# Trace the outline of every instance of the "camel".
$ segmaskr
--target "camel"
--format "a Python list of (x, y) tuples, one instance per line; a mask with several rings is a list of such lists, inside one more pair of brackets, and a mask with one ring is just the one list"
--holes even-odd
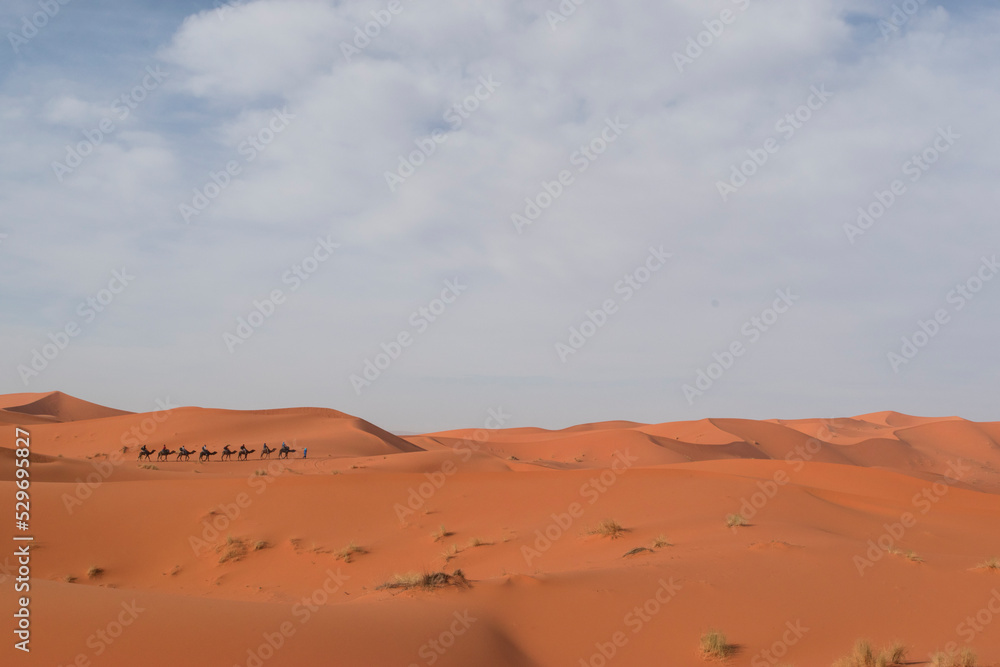
[(217, 451), (208, 451), (207, 449), (203, 449), (199, 454), (199, 462), (206, 461), (210, 461), (210, 457), (217, 454)]
[(228, 443), (224, 448), (222, 452), (222, 460), (226, 460), (230, 459), (233, 454), (236, 453), (235, 450), (230, 450)]
[(176, 460), (180, 461), (183, 457), (183, 460), (187, 461), (190, 459), (190, 455), (195, 452), (191, 450), (187, 450), (184, 446), (181, 446), (178, 452)]
[(170, 450), (165, 447), (159, 451), (158, 456), (158, 461), (165, 461), (169, 455), (176, 453), (175, 450)]
[(143, 445), (140, 450), (138, 458), (140, 462), (144, 457), (147, 461), (151, 461), (150, 456), (155, 450), (147, 449), (145, 445)]
[(245, 445), (241, 445), (241, 447), (237, 457), (239, 461), (240, 460), (244, 460), (244, 461), (248, 460), (248, 453), (254, 453), (257, 449), (247, 449)]
[(276, 450), (273, 448), (269, 448), (264, 442), (262, 452), (259, 458), (264, 459), (269, 457), (271, 453)]
[(278, 457), (280, 459), (284, 458), (287, 459), (289, 454), (298, 450), (292, 448), (288, 448), (284, 443), (279, 452)]

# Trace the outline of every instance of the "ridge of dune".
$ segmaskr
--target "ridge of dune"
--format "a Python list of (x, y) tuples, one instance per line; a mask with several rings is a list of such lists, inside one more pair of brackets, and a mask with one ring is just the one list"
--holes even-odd
[(640, 425), (635, 428), (645, 433), (656, 436), (662, 436), (692, 444), (721, 445), (727, 445), (733, 443), (733, 435), (717, 427), (712, 421), (708, 418), (694, 421), (667, 422), (658, 424)]
[(18, 406), (34, 402), (55, 392), (27, 392), (25, 393), (18, 393), (0, 394), (0, 409), (6, 409), (12, 406)]
[[(80, 399), (58, 391), (40, 394), (19, 394), (7, 395), (0, 399), (0, 406), (7, 412), (39, 418), (48, 418), (54, 421), (65, 422), (92, 420), (131, 414), (133, 413), (104, 406)], [(27, 402), (21, 403), (24, 398)]]
[(942, 421), (953, 421), (962, 419), (956, 416), (936, 417), (924, 417), (909, 415), (893, 411), (880, 411), (856, 416), (855, 419), (866, 421), (871, 423), (900, 428), (905, 428), (913, 426)]
[(530, 469), (534, 466), (562, 469), (595, 468), (609, 465), (615, 452), (627, 450), (640, 467), (726, 459), (791, 459), (885, 469), (927, 480), (941, 474), (955, 457), (975, 461), (971, 479), (984, 491), (1000, 490), (1000, 423), (977, 424), (957, 417), (923, 418), (887, 411), (857, 417), (783, 420), (779, 419), (761, 420), (714, 418), (693, 421), (646, 424), (623, 421), (598, 422), (555, 431), (537, 428), (487, 430), (461, 429), (407, 437), (408, 441), (426, 448), (451, 448), (459, 450), (474, 446)]
[(163, 447), (174, 450), (183, 445), (189, 449), (203, 445), (217, 451), (227, 444), (237, 449), (242, 443), (259, 452), (265, 442), (273, 447), (285, 441), (299, 454), (308, 447), (312, 455), (353, 457), (423, 451), (422, 447), (390, 433), (369, 422), (339, 411), (322, 408), (290, 408), (246, 411), (193, 407), (181, 407), (146, 413), (121, 412), (97, 418), (62, 421), (36, 421), (31, 425), (35, 440), (34, 449), (48, 454), (79, 458), (113, 454), (124, 448), (137, 449), (142, 445), (156, 449)]

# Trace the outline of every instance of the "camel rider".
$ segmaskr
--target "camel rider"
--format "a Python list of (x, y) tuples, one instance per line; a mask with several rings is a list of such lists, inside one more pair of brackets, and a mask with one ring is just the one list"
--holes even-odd
[(203, 445), (202, 448), (201, 452), (206, 455), (209, 454), (209, 450), (208, 450), (206, 445)]

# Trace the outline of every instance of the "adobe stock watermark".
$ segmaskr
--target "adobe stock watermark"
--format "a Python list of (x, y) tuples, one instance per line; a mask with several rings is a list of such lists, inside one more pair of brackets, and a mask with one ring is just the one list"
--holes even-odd
[(255, 133), (247, 136), (237, 147), (237, 153), (241, 159), (228, 161), (222, 170), (209, 172), (208, 178), (202, 186), (194, 189), (192, 199), (188, 202), (183, 202), (178, 205), (180, 216), (189, 225), (192, 219), (202, 214), (231, 184), (235, 178), (242, 174), (244, 167), (257, 159), (275, 140), (279, 135), (285, 131), (296, 116), (285, 109), (272, 109), (270, 121)]
[(135, 279), (134, 275), (129, 274), (126, 266), (119, 270), (114, 270), (106, 286), (79, 303), (76, 313), (82, 321), (75, 319), (69, 320), (63, 327), (47, 335), (48, 342), (30, 351), (30, 361), (26, 364), (19, 364), (16, 369), (24, 386), (28, 387), (32, 379), (37, 377), (49, 367), (68, 347), (72, 339), (77, 337), (127, 289)]
[(901, 345), (898, 350), (892, 350), (887, 353), (887, 360), (894, 373), (898, 374), (901, 367), (910, 363), (941, 331), (945, 327), (952, 321), (952, 316), (966, 307), (976, 296), (1000, 271), (1000, 265), (995, 254), (991, 258), (982, 257), (979, 267), (971, 276), (948, 292), (945, 299), (950, 308), (944, 307), (937, 309), (928, 320), (918, 319), (916, 329), (909, 335), (901, 336)]
[(281, 283), (289, 286), (288, 294), (282, 288), (274, 288), (265, 298), (253, 300), (251, 309), (247, 315), (237, 317), (235, 331), (227, 331), (222, 334), (224, 344), (232, 355), (238, 347), (249, 340), (276, 312), (279, 307), (287, 302), (287, 297), (300, 289), (332, 256), (334, 251), (342, 245), (331, 241), (332, 233), (325, 237), (318, 237), (313, 249), (305, 256), (281, 274)]
[(361, 26), (354, 27), (352, 42), (341, 41), (339, 45), (342, 54), (347, 62), (351, 62), (352, 58), (359, 55), (372, 44), (373, 40), (379, 37), (384, 29), (388, 28), (393, 22), (405, 9), (404, 3), (400, 0), (391, 0), (381, 9), (370, 11), (372, 18)]
[(215, 551), (214, 544), (243, 514), (261, 494), (265, 493), (276, 480), (287, 471), (287, 467), (279, 461), (270, 460), (264, 469), (264, 474), (260, 474), (256, 471), (247, 476), (246, 484), (254, 493), (242, 491), (233, 498), (232, 502), (219, 504), (209, 512), (210, 518), (201, 519), (201, 533), (189, 535), (188, 542), (195, 556), (199, 556)]
[(576, 170), (566, 169), (560, 170), (552, 181), (541, 181), (541, 189), (532, 197), (525, 198), (525, 206), (522, 211), (511, 214), (511, 221), (518, 234), (522, 234), (525, 228), (531, 225), (564, 194), (565, 190), (576, 182), (577, 175), (582, 174), (607, 151), (610, 146), (618, 140), (629, 125), (621, 122), (620, 117), (613, 119), (607, 118), (601, 131), (588, 142), (579, 146), (569, 157), (569, 163)]
[[(897, 201), (909, 191), (907, 183), (902, 179), (896, 179), (891, 181), (885, 190), (874, 190), (872, 202), (858, 208), (856, 221), (852, 223), (844, 223), (843, 228), (849, 242), (853, 245), (856, 239), (864, 234), (892, 208)], [(931, 143), (918, 153), (914, 154), (901, 165), (902, 175), (908, 177), (909, 184), (916, 184), (942, 156), (950, 150), (961, 136), (953, 131), (950, 125), (946, 128), (938, 128), (937, 133)]]
[[(407, 519), (423, 509), (426, 504), (445, 484), (452, 475), (460, 468), (453, 460), (448, 459), (443, 462), (438, 470), (424, 473), (425, 481), (409, 488), (405, 504), (397, 502), (393, 508), (400, 524), (405, 524)], [(467, 463), (491, 438), (490, 430), (503, 428), (512, 416), (503, 412), (502, 406), (495, 409), (491, 408), (484, 423), (484, 428), (474, 431), (471, 438), (465, 438), (451, 448), (459, 457), (462, 464)]]
[(729, 179), (716, 181), (716, 188), (725, 204), (731, 196), (737, 192), (770, 161), (771, 157), (776, 154), (795, 136), (834, 95), (826, 89), (825, 84), (811, 86), (809, 94), (803, 103), (777, 120), (774, 126), (775, 131), (780, 134), (780, 138), (770, 137), (764, 141), (761, 147), (746, 149), (748, 158), (737, 164), (731, 165)]
[(534, 542), (530, 545), (522, 545), (520, 550), (526, 564), (530, 567), (534, 560), (540, 557), (565, 535), (576, 522), (584, 516), (588, 507), (592, 506), (617, 483), (621, 475), (628, 471), (640, 459), (631, 455), (628, 450), (618, 450), (611, 456), (612, 462), (610, 467), (603, 470), (599, 475), (592, 477), (579, 488), (579, 495), (586, 503), (575, 501), (568, 505), (565, 512), (550, 514), (551, 521), (542, 529), (536, 529)]
[(95, 153), (100, 146), (119, 129), (115, 121), (124, 122), (170, 75), (161, 71), (159, 66), (147, 66), (143, 77), (139, 83), (111, 103), (112, 116), (104, 116), (94, 128), (82, 131), (84, 139), (74, 145), (66, 145), (64, 162), (53, 161), (51, 165), (54, 174), (60, 183), (82, 165), (86, 158)]
[[(792, 476), (802, 470), (806, 462), (811, 461), (821, 450), (824, 443), (816, 438), (810, 438), (804, 443), (800, 443), (785, 455), (784, 460), (792, 465), (792, 474), (780, 469), (775, 471), (768, 480), (758, 480), (756, 484), (758, 490), (740, 500), (739, 515), (750, 522), (777, 495), (778, 491), (792, 480)], [(741, 528), (737, 525), (729, 527), (735, 534)]]
[(902, 513), (897, 522), (883, 524), (884, 531), (876, 538), (867, 540), (867, 549), (864, 553), (853, 556), (852, 561), (860, 576), (864, 576), (867, 569), (872, 567), (888, 553), (898, 552), (897, 546), (909, 529), (916, 525), (919, 518), (929, 513), (947, 494), (953, 485), (959, 482), (972, 468), (964, 464), (961, 459), (955, 462), (948, 461), (948, 468), (944, 474), (945, 482), (935, 482), (914, 495), (911, 499), (911, 504), (918, 513), (907, 511)]
[(496, 91), (502, 84), (494, 80), (492, 75), (478, 77), (478, 84), (472, 93), (461, 100), (451, 105), (443, 115), (443, 120), (449, 124), (449, 131), (445, 132), (440, 129), (433, 130), (431, 134), (414, 140), (416, 149), (407, 154), (398, 156), (398, 165), (395, 171), (385, 171), (384, 176), (389, 190), (393, 193), (437, 152), (438, 146), (446, 142), (452, 132), (457, 131)]
[[(632, 637), (642, 632), (679, 593), (683, 587), (671, 577), (669, 581), (662, 578), (658, 580), (659, 587), (645, 602), (636, 606), (624, 615), (621, 624), (625, 628), (614, 631), (607, 641), (599, 641), (594, 643), (595, 651), (586, 658), (580, 658), (578, 667), (605, 667), (629, 642)], [(625, 630), (631, 631), (631, 636)]]
[(927, 0), (904, 0), (901, 3), (892, 5), (892, 11), (888, 18), (883, 18), (879, 19), (878, 24), (879, 29), (883, 37), (884, 41), (888, 42), (893, 35), (899, 34), (901, 30), (920, 9), (926, 4)]
[(703, 29), (696, 34), (688, 37), (686, 45), (682, 51), (674, 51), (673, 60), (678, 72), (683, 74), (686, 67), (693, 65), (695, 61), (702, 57), (706, 51), (716, 44), (718, 39), (722, 37), (728, 27), (734, 24), (742, 13), (749, 8), (752, 0), (732, 0), (739, 12), (735, 12), (731, 9), (722, 9), (717, 18), (706, 19), (702, 21)]
[(417, 651), (418, 656), (423, 659), (423, 663), (410, 663), (409, 667), (420, 667), (421, 664), (429, 666), (433, 665), (440, 659), (454, 646), (458, 639), (464, 635), (478, 619), (472, 615), (468, 609), (461, 613), (457, 611), (453, 612), (453, 619), (447, 628), (433, 638), (424, 643)]
[(579, 7), (584, 4), (588, 0), (560, 0), (555, 10), (547, 10), (545, 15), (551, 31), (555, 32), (561, 24), (567, 22), (576, 12)]
[[(1000, 589), (994, 587), (990, 592), (989, 597), (981, 608), (958, 623), (955, 628), (955, 632), (964, 643), (968, 647), (977, 637), (985, 631), (1000, 614)], [(949, 658), (956, 658), (960, 653), (960, 644), (954, 640), (946, 644), (943, 651)], [(934, 652), (928, 655), (934, 665)]]
[(61, 11), (63, 7), (69, 4), (73, 0), (38, 0), (37, 5), (40, 10), (22, 17), (20, 29), (16, 32), (10, 31), (7, 36), (15, 55), (19, 55), (21, 47), (37, 36)]
[(6, 583), (8, 579), (14, 579), (18, 572), (18, 563), (12, 563), (9, 556), (5, 556), (2, 564), (0, 564), (0, 584)]
[(63, 492), (61, 499), (68, 514), (72, 515), (76, 509), (84, 504), (111, 476), (118, 467), (127, 460), (124, 449), (130, 447), (138, 447), (148, 442), (170, 416), (170, 411), (179, 407), (171, 404), (169, 396), (165, 399), (155, 399), (158, 410), (147, 414), (141, 421), (132, 425), (129, 430), (120, 435), (121, 448), (117, 448), (104, 458), (94, 458), (90, 465), (95, 469), (84, 478), (76, 477), (73, 492)]
[(115, 641), (122, 636), (127, 628), (131, 627), (145, 610), (145, 608), (139, 607), (135, 599), (130, 602), (121, 602), (121, 611), (103, 627), (88, 636), (85, 644), (92, 652), (81, 652), (76, 655), (73, 660), (67, 663), (67, 667), (89, 667), (92, 659), (102, 656)]
[(321, 585), (308, 595), (295, 602), (291, 609), (291, 617), (298, 622), (298, 626), (291, 620), (282, 621), (273, 631), (261, 633), (261, 643), (246, 650), (246, 658), (235, 664), (234, 667), (262, 667), (278, 653), (297, 633), (299, 629), (309, 623), (322, 608), (327, 605), (332, 596), (339, 592), (350, 578), (339, 569), (335, 572), (327, 568), (325, 578)]
[(555, 343), (555, 351), (561, 362), (565, 364), (569, 357), (580, 351), (608, 322), (610, 318), (618, 312), (621, 305), (629, 301), (650, 281), (654, 274), (661, 270), (673, 255), (664, 251), (663, 246), (655, 247), (650, 246), (644, 261), (627, 273), (613, 285), (614, 294), (621, 295), (620, 302), (617, 297), (611, 297), (604, 300), (596, 310), (586, 310), (582, 322), (578, 325), (569, 326), (569, 337), (565, 342), (561, 340)]
[(703, 396), (725, 373), (733, 367), (737, 359), (745, 354), (749, 347), (759, 341), (764, 333), (770, 330), (784, 314), (788, 312), (800, 298), (792, 293), (790, 288), (776, 290), (776, 297), (770, 306), (763, 309), (759, 314), (750, 318), (741, 325), (740, 332), (747, 342), (740, 339), (733, 340), (722, 352), (713, 352), (713, 361), (705, 367), (697, 370), (694, 382), (682, 384), (681, 390), (689, 405), (693, 405), (696, 398)]
[(439, 296), (412, 312), (408, 320), (409, 329), (403, 329), (387, 343), (383, 341), (380, 345), (381, 351), (373, 356), (364, 360), (362, 372), (349, 374), (348, 379), (356, 395), (360, 396), (363, 390), (372, 385), (415, 341), (420, 335), (427, 331), (431, 324), (439, 320), (449, 308), (468, 289), (468, 285), (463, 283), (460, 277), (445, 281)]
[(769, 646), (753, 656), (750, 662), (751, 667), (771, 667), (787, 655), (789, 649), (799, 643), (811, 628), (803, 626), (801, 619), (797, 619), (794, 623), (790, 621), (786, 622), (781, 637)]

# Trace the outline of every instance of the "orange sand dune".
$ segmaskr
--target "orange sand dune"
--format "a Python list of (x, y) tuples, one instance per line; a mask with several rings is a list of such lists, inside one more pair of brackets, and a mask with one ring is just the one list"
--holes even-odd
[(133, 414), (125, 411), (110, 408), (82, 400), (57, 391), (41, 394), (13, 394), (4, 396), (0, 401), (0, 406), (5, 412), (62, 422), (86, 420)]
[(35, 425), (34, 432), (38, 434), (36, 450), (51, 454), (80, 457), (110, 454), (125, 445), (134, 449), (142, 445), (158, 449), (164, 446), (176, 450), (181, 445), (198, 448), (203, 445), (220, 452), (226, 443), (236, 450), (243, 444), (260, 452), (264, 443), (273, 448), (285, 441), (300, 454), (306, 447), (317, 456), (368, 456), (421, 450), (417, 446), (365, 421), (337, 411), (317, 408), (241, 411), (184, 407), (152, 413), (121, 415), (68, 423)]
[[(997, 424), (880, 413), (847, 419), (772, 421), (721, 419), (651, 425), (615, 421), (563, 429), (460, 430), (399, 438), (355, 417), (324, 409), (237, 411), (184, 408), (149, 414), (84, 414), (75, 398), (0, 397), (0, 405), (25, 406), (48, 400), (52, 423), (21, 422), (32, 433), (33, 635), (30, 664), (69, 665), (81, 657), (95, 665), (655, 665), (704, 666), (698, 647), (702, 632), (718, 627), (737, 648), (733, 665), (829, 665), (861, 636), (883, 644), (899, 638), (910, 648), (910, 664), (928, 664), (930, 651), (970, 643), (987, 665), (1000, 662), (1000, 636), (987, 621), (1000, 615), (1000, 573), (978, 565), (1000, 553)], [(157, 447), (288, 442), (298, 450), (289, 460), (210, 461), (138, 463), (133, 439)], [(398, 574), (460, 570), (467, 581), (432, 589), (380, 588)], [(0, 452), (0, 487), (13, 504), (13, 427)], [(605, 518), (623, 527), (616, 537), (593, 532)], [(727, 527), (730, 514), (741, 514), (746, 526)], [(13, 608), (9, 579), (0, 598)], [(0, 579), (12, 570), (0, 557)]]

